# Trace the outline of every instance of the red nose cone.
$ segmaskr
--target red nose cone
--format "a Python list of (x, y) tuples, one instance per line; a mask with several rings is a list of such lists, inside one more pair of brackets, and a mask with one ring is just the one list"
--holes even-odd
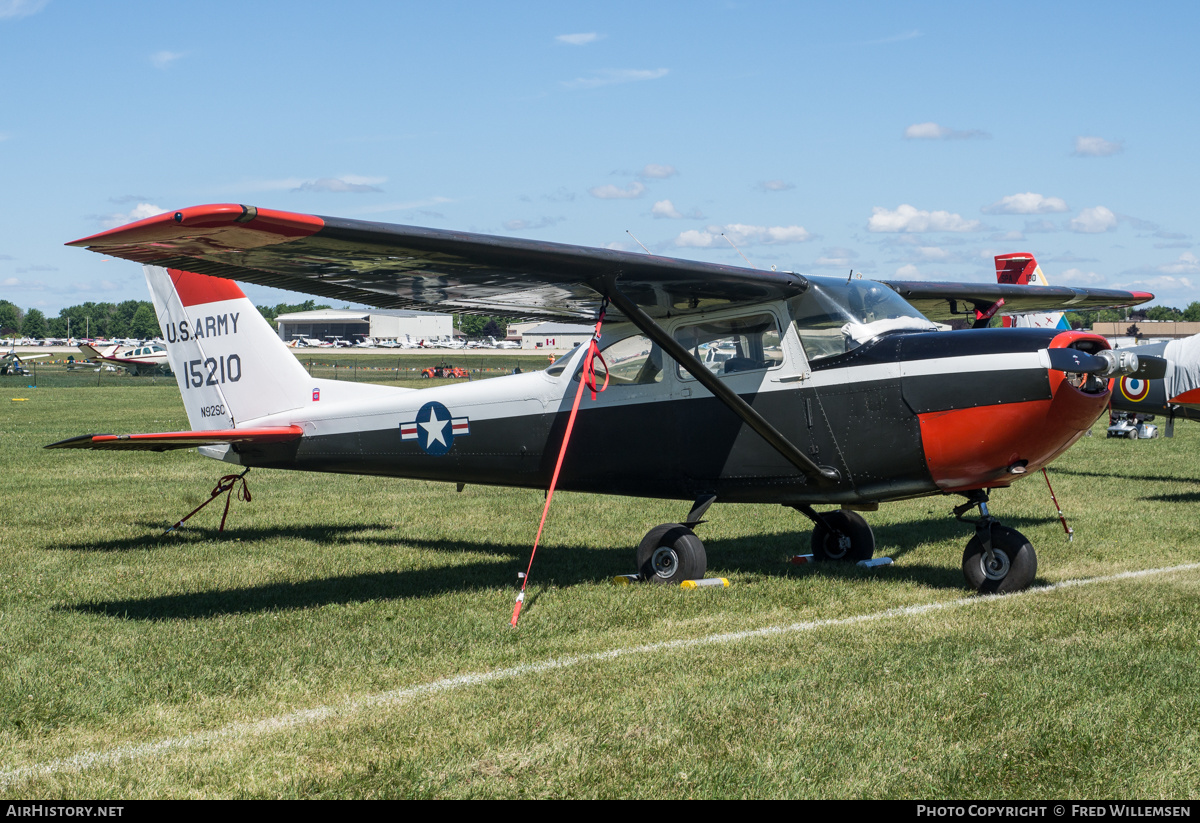
[[(1024, 474), (1035, 472), (1051, 462), (1085, 433), (1106, 408), (1110, 394), (1106, 382), (1092, 380), (1086, 391), (1081, 384), (1085, 381), (1048, 368), (1049, 397), (1040, 399), (928, 413), (919, 416), (926, 461), (934, 481), (942, 490), (950, 492), (1007, 485)], [(1090, 352), (1109, 348), (1107, 341), (1096, 335), (1079, 332), (1063, 332), (1054, 338), (1048, 348), (1076, 347)]]

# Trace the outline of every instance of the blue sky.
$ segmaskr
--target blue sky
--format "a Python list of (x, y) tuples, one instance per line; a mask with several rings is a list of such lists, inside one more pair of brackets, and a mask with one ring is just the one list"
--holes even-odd
[[(1180, 308), (1200, 297), (1197, 139), (1200, 5), (1187, 3), (789, 3), (785, 2), (591, 3), (318, 3), (298, 2), (112, 3), (0, 0), (0, 298), (53, 315), (66, 304), (148, 298), (139, 266), (62, 246), (66, 242), (149, 214), (205, 203), (233, 202), (286, 210), (637, 250), (629, 231), (655, 253), (742, 265), (723, 232), (756, 267), (882, 278), (993, 281), (995, 253), (1033, 251), (1053, 284), (1146, 289)], [(270, 304), (293, 299), (287, 293), (248, 287), (251, 299)]]

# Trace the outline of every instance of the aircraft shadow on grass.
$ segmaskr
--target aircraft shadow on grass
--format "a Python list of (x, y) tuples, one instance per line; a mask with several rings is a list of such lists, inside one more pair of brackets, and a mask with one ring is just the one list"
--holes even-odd
[(1080, 477), (1089, 477), (1109, 479), (1116, 478), (1122, 480), (1136, 482), (1154, 482), (1177, 483), (1197, 482), (1197, 479), (1185, 477), (1156, 475), (1143, 475), (1131, 474), (1125, 471), (1115, 471), (1111, 473), (1093, 472), (1062, 468), (1055, 468), (1053, 474), (1058, 475), (1068, 475)]
[[(230, 541), (250, 542), (282, 537), (303, 539), (332, 546), (350, 541), (407, 546), (447, 554), (475, 553), (496, 556), (497, 562), (479, 562), (422, 569), (371, 572), (318, 579), (149, 597), (91, 601), (61, 608), (70, 611), (147, 621), (197, 619), (284, 609), (297, 609), (371, 601), (430, 597), (449, 592), (489, 589), (515, 581), (519, 565), (523, 570), (530, 547), (466, 541), (399, 539), (387, 535), (390, 526), (379, 524), (257, 529), (228, 529), (222, 537)], [(762, 535), (710, 541), (710, 576), (741, 574), (802, 578), (813, 574), (848, 579), (882, 576), (886, 581), (913, 582), (939, 589), (963, 589), (962, 579), (956, 556), (942, 566), (922, 564), (871, 570), (831, 562), (798, 567), (786, 562), (790, 556), (810, 550), (806, 532)], [(603, 549), (548, 545), (540, 548), (535, 562), (528, 609), (545, 587), (593, 583), (621, 573), (633, 573), (632, 551), (626, 546)], [(969, 526), (939, 519), (923, 523), (919, 529), (908, 525), (886, 526), (877, 529), (878, 553), (900, 558), (922, 543), (969, 537)], [(61, 548), (92, 551), (145, 550), (178, 543), (178, 539), (158, 534)], [(192, 529), (197, 541), (222, 538), (215, 529)], [(1046, 522), (1029, 518), (1025, 524)]]

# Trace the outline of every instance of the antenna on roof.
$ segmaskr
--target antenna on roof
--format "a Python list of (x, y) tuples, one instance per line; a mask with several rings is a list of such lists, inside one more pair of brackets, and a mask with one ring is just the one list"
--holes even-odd
[(746, 261), (747, 265), (752, 268), (756, 268), (737, 247), (733, 242), (726, 234), (722, 232), (721, 236), (725, 238), (739, 255)]
[(631, 238), (635, 240), (635, 241), (647, 254), (651, 254), (648, 248), (647, 248), (628, 230), (625, 232), (630, 235)]

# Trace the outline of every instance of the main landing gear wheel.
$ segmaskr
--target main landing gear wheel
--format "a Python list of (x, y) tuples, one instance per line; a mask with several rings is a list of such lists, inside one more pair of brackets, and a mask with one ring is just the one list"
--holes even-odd
[(990, 563), (985, 550), (983, 532), (978, 532), (968, 543), (964, 552), (962, 566), (968, 586), (982, 593), (1007, 593), (1023, 590), (1031, 584), (1036, 576), (1037, 566), (1036, 554), (1030, 543), (1019, 531), (993, 523), (990, 530), (993, 559)]
[(649, 531), (637, 549), (637, 564), (642, 580), (663, 584), (677, 584), (685, 580), (703, 578), (707, 567), (706, 554), (702, 543), (690, 528), (680, 524), (662, 524)]
[(874, 551), (875, 541), (871, 528), (862, 516), (855, 512), (846, 510), (840, 510), (822, 515), (812, 532), (811, 541), (812, 552), (815, 560), (830, 561), (856, 562), (871, 559)]

